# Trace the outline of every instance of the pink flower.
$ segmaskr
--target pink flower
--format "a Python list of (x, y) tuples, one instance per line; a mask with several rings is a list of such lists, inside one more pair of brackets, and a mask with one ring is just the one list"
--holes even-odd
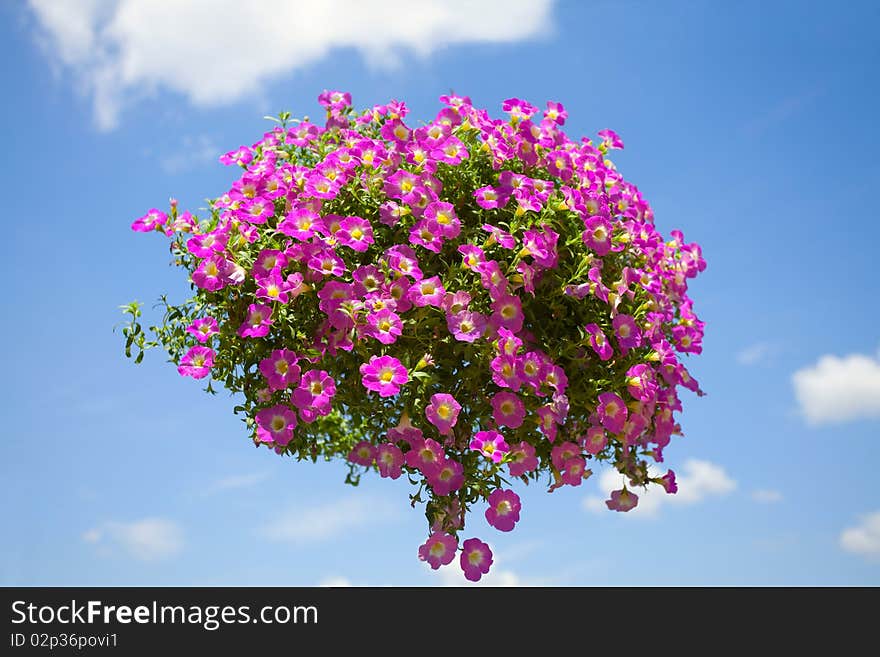
[(436, 222), (427, 219), (423, 219), (414, 225), (410, 231), (409, 237), (409, 241), (413, 244), (419, 245), (435, 253), (440, 253), (443, 242), (441, 228)]
[(278, 301), (284, 305), (290, 301), (289, 292), (291, 286), (282, 276), (279, 271), (273, 271), (261, 278), (257, 279), (257, 288), (255, 296), (260, 299), (264, 299), (270, 302)]
[(601, 328), (594, 323), (590, 323), (585, 328), (590, 337), (589, 338), (590, 345), (600, 358), (601, 360), (606, 361), (610, 359), (613, 354), (613, 350)]
[(376, 455), (376, 448), (367, 441), (359, 441), (352, 449), (348, 455), (348, 460), (356, 464), (369, 467), (373, 462)]
[(519, 332), (522, 327), (523, 321), (523, 314), (520, 299), (513, 295), (503, 295), (495, 300), (492, 304), (494, 312), (492, 319), (494, 325), (506, 328), (514, 333)]
[(470, 581), (479, 581), (483, 574), (488, 573), (493, 561), (492, 553), (488, 545), (475, 538), (465, 540), (462, 546), (462, 552), (460, 556), (460, 565), (466, 578)]
[(206, 317), (195, 320), (187, 329), (187, 332), (196, 337), (199, 342), (204, 343), (208, 341), (212, 335), (218, 333), (218, 325), (216, 320), (212, 317)]
[(584, 449), (589, 453), (595, 455), (601, 452), (607, 445), (607, 436), (603, 427), (599, 426), (595, 426), (589, 428), (583, 442)]
[(400, 477), (402, 473), (402, 466), (404, 462), (404, 457), (402, 452), (397, 446), (392, 443), (383, 443), (378, 446), (375, 457), (378, 470), (381, 477), (386, 478), (396, 479)]
[(621, 398), (616, 394), (612, 392), (606, 392), (598, 395), (598, 400), (597, 413), (600, 421), (605, 428), (613, 434), (617, 434), (623, 431), (624, 425), (627, 419), (628, 411), (626, 406)]
[(624, 486), (621, 490), (612, 491), (610, 495), (610, 499), (606, 501), (606, 506), (611, 510), (622, 512), (626, 512), (638, 505), (638, 496), (630, 491)]
[(282, 446), (287, 445), (290, 441), (297, 423), (295, 411), (284, 405), (277, 405), (270, 408), (261, 410), (256, 414), (257, 430), (257, 436), (260, 441), (266, 443), (271, 443)]
[(502, 354), (493, 359), (490, 364), (492, 370), (494, 383), (500, 387), (509, 388), (515, 391), (520, 389), (521, 385), (521, 381), (517, 374), (517, 356)]
[(555, 468), (559, 470), (562, 470), (566, 461), (576, 456), (580, 456), (580, 449), (578, 445), (569, 441), (566, 441), (554, 447), (551, 452), (551, 460)]
[(242, 337), (262, 337), (268, 334), (270, 329), (272, 313), (272, 307), (259, 304), (250, 304), (245, 322), (240, 327), (237, 334)]
[(194, 255), (201, 258), (206, 258), (224, 251), (228, 237), (228, 233), (224, 231), (212, 231), (210, 233), (195, 235), (186, 242), (187, 249)]
[(378, 392), (381, 397), (389, 397), (398, 394), (402, 385), (406, 384), (409, 380), (408, 372), (397, 358), (387, 356), (371, 356), (369, 363), (365, 363), (360, 366), (360, 372), (362, 376), (362, 383), (367, 390)]
[(405, 454), (405, 464), (413, 469), (417, 469), (427, 476), (435, 474), (438, 470), (440, 466), (446, 459), (445, 453), (441, 445), (432, 439), (419, 438), (413, 441), (411, 450)]
[(349, 247), (358, 252), (365, 252), (374, 241), (372, 228), (368, 220), (357, 216), (349, 216), (341, 221), (340, 229), (335, 236), (339, 243)]
[(267, 276), (277, 270), (279, 274), (286, 267), (288, 260), (287, 256), (283, 252), (272, 249), (264, 249), (259, 254), (256, 259), (252, 268), (252, 273), (255, 278), (261, 278)]
[(608, 219), (600, 215), (587, 217), (584, 221), (585, 229), (582, 234), (583, 242), (592, 249), (598, 256), (605, 256), (611, 249), (612, 244), (611, 239), (612, 227)]
[(443, 435), (451, 434), (452, 428), (456, 424), (461, 407), (452, 395), (445, 393), (436, 393), (431, 397), (429, 406), (425, 410), (426, 417), (438, 430)]
[(492, 400), (493, 414), (493, 418), (499, 426), (506, 426), (515, 429), (522, 425), (526, 414), (524, 403), (514, 392), (500, 392), (495, 394)]
[(464, 470), (461, 463), (452, 459), (445, 459), (440, 462), (435, 470), (426, 472), (429, 483), (435, 495), (442, 497), (460, 489), (464, 482)]
[(645, 364), (638, 364), (627, 370), (627, 388), (631, 396), (639, 401), (648, 402), (652, 401), (656, 398), (658, 387), (651, 368)]
[(435, 570), (441, 566), (449, 564), (454, 559), (458, 546), (457, 539), (453, 536), (444, 532), (434, 532), (418, 550), (419, 559), (426, 562)]
[(131, 230), (139, 232), (150, 232), (164, 225), (167, 219), (166, 213), (162, 212), (157, 209), (153, 208), (143, 216), (135, 220), (131, 226)]
[(277, 230), (283, 234), (290, 236), (303, 241), (308, 240), (313, 236), (316, 228), (320, 221), (319, 214), (308, 208), (303, 207), (293, 209), (278, 225)]
[(488, 507), (485, 513), (485, 516), (490, 525), (501, 531), (507, 532), (513, 529), (520, 516), (521, 504), (520, 499), (514, 491), (508, 490), (496, 489), (488, 497)]
[(659, 482), (660, 484), (668, 494), (677, 494), (678, 488), (674, 471), (668, 470), (664, 476), (660, 478)]
[(470, 443), (470, 448), (479, 451), (486, 457), (496, 463), (500, 463), (504, 456), (509, 451), (509, 447), (504, 439), (503, 435), (496, 431), (492, 430), (484, 430), (476, 433)]
[(573, 486), (578, 486), (583, 482), (586, 465), (585, 459), (581, 456), (575, 456), (565, 461), (561, 470), (561, 483)]
[(474, 196), (478, 205), (484, 209), (493, 209), (503, 207), (506, 205), (509, 199), (509, 194), (505, 193), (490, 186), (486, 186), (478, 189), (474, 192)]
[(291, 399), (294, 405), (302, 411), (308, 410), (313, 411), (320, 415), (328, 415), (331, 409), (331, 402), (336, 392), (336, 385), (334, 379), (324, 370), (310, 370), (303, 375), (300, 381), (299, 387), (292, 391)]
[(460, 222), (451, 203), (436, 201), (429, 204), (425, 210), (424, 216), (427, 220), (435, 222), (438, 226), (442, 237), (449, 239), (453, 239), (459, 236), (460, 230)]
[(409, 289), (408, 296), (415, 306), (419, 307), (430, 306), (440, 307), (446, 292), (438, 276), (434, 276), (417, 282)]
[(538, 460), (535, 454), (534, 446), (524, 441), (512, 446), (509, 455), (510, 459), (508, 465), (510, 475), (514, 477), (519, 477), (535, 470), (538, 466)]
[(196, 346), (189, 349), (187, 353), (182, 357), (178, 367), (178, 371), (181, 376), (190, 376), (196, 379), (201, 379), (208, 375), (214, 363), (215, 352), (209, 348), (201, 346)]
[(629, 349), (639, 347), (642, 339), (641, 332), (635, 321), (631, 316), (623, 314), (618, 314), (613, 318), (612, 323), (621, 351), (625, 354)]
[(450, 332), (454, 336), (456, 340), (464, 342), (473, 342), (483, 336), (487, 323), (485, 317), (479, 313), (466, 310), (461, 311), (453, 314), (447, 314), (447, 325)]
[(282, 349), (283, 350), (273, 350), (270, 356), (261, 360), (259, 364), (259, 369), (266, 379), (269, 386), (272, 390), (281, 390), (298, 383), (300, 378), (300, 368), (297, 364), (298, 358), (294, 351)]
[(402, 323), (400, 318), (396, 313), (387, 308), (371, 314), (368, 317), (369, 325), (366, 332), (383, 344), (390, 344), (395, 342), (398, 336), (402, 335)]
[(227, 283), (225, 274), (226, 274), (228, 264), (225, 258), (220, 254), (215, 254), (202, 261), (196, 270), (192, 273), (192, 279), (194, 284), (203, 289), (210, 291), (217, 291), (223, 288)]

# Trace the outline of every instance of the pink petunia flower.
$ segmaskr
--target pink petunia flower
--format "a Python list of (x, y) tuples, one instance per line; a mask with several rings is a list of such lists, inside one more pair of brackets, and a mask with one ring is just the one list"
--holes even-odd
[(454, 559), (458, 546), (457, 538), (444, 532), (433, 532), (424, 544), (420, 546), (418, 551), (419, 559), (428, 563), (432, 569), (436, 570), (441, 566), (449, 564)]
[(195, 320), (186, 330), (189, 333), (194, 336), (199, 342), (204, 343), (208, 341), (212, 335), (218, 333), (218, 325), (216, 319), (212, 317), (206, 317)]
[(604, 428), (600, 426), (589, 427), (586, 435), (583, 439), (583, 447), (590, 454), (595, 455), (601, 452), (608, 444), (606, 432)]
[(297, 420), (295, 412), (285, 405), (277, 405), (270, 408), (261, 410), (256, 414), (257, 430), (257, 437), (261, 442), (284, 446), (290, 442), (294, 430), (297, 425)]
[(298, 360), (296, 353), (290, 350), (282, 349), (280, 350), (273, 350), (270, 356), (261, 360), (259, 364), (259, 369), (266, 379), (270, 389), (275, 390), (280, 390), (297, 384), (300, 379), (300, 368), (297, 364)]
[(331, 402), (336, 393), (336, 385), (334, 379), (324, 370), (310, 370), (303, 375), (297, 388), (291, 393), (291, 399), (294, 405), (302, 411), (312, 411), (320, 415), (328, 415), (331, 409)]
[(589, 336), (589, 343), (601, 360), (606, 361), (610, 359), (613, 355), (613, 350), (604, 333), (600, 327), (594, 323), (590, 323), (585, 328)]
[(452, 459), (445, 459), (438, 463), (436, 470), (426, 472), (428, 482), (436, 496), (445, 496), (460, 489), (464, 482), (464, 469), (461, 463)]
[(270, 302), (278, 301), (284, 305), (290, 301), (289, 291), (292, 285), (276, 270), (261, 278), (257, 279), (257, 289), (255, 295), (258, 299), (263, 299)]
[(387, 356), (371, 356), (369, 362), (361, 365), (359, 369), (362, 376), (362, 383), (367, 390), (378, 392), (381, 397), (390, 397), (398, 394), (401, 386), (406, 384), (409, 380), (409, 375), (406, 369), (397, 358)]
[(413, 441), (410, 451), (404, 457), (406, 465), (413, 469), (417, 469), (427, 476), (435, 474), (442, 463), (446, 460), (446, 456), (442, 446), (436, 441), (432, 439), (418, 438)]
[(493, 562), (492, 553), (488, 545), (476, 538), (465, 540), (462, 546), (462, 552), (460, 556), (460, 565), (466, 578), (470, 581), (479, 581), (484, 574), (488, 573)]
[(639, 497), (630, 491), (625, 486), (620, 490), (611, 491), (610, 500), (606, 500), (606, 506), (611, 510), (622, 512), (626, 512), (637, 506)]
[(607, 430), (613, 434), (617, 434), (622, 432), (627, 418), (628, 412), (627, 408), (622, 399), (616, 394), (612, 392), (605, 392), (598, 396), (597, 414), (601, 423)]
[(495, 489), (489, 496), (487, 501), (489, 506), (485, 512), (485, 516), (489, 524), (501, 531), (507, 532), (513, 529), (520, 516), (521, 504), (519, 496), (512, 490)]
[(450, 434), (457, 421), (461, 406), (452, 395), (445, 393), (437, 393), (432, 395), (430, 403), (425, 410), (426, 417), (438, 430), (441, 435), (446, 435)]
[(404, 462), (404, 456), (400, 448), (392, 443), (382, 443), (377, 448), (375, 457), (378, 470), (381, 477), (386, 478), (396, 479), (400, 477), (402, 473), (402, 466)]
[(408, 292), (408, 296), (415, 306), (420, 307), (431, 306), (440, 307), (446, 292), (438, 276), (435, 276), (430, 278), (421, 280), (415, 283)]
[(194, 346), (188, 350), (186, 354), (181, 358), (178, 371), (181, 376), (188, 376), (198, 379), (203, 378), (209, 374), (210, 370), (214, 363), (215, 352), (209, 348), (201, 346)]
[(630, 349), (640, 347), (642, 338), (641, 332), (635, 321), (631, 316), (623, 314), (618, 314), (613, 318), (612, 323), (619, 346), (624, 354)]
[(503, 391), (495, 394), (492, 400), (493, 414), (493, 418), (498, 426), (506, 426), (515, 429), (522, 426), (526, 414), (524, 402), (515, 393)]
[(223, 288), (227, 283), (225, 276), (228, 264), (225, 258), (220, 254), (215, 254), (202, 261), (192, 275), (193, 283), (200, 288), (210, 291), (217, 291)]
[(245, 321), (240, 327), (237, 334), (242, 337), (262, 337), (268, 334), (272, 321), (272, 307), (259, 304), (250, 304)]
[(520, 443), (513, 445), (509, 453), (509, 460), (508, 466), (511, 477), (519, 477), (535, 470), (538, 466), (538, 460), (533, 446), (524, 441)]
[(372, 444), (367, 441), (359, 441), (352, 449), (348, 455), (348, 460), (356, 464), (368, 467), (372, 465), (376, 455), (376, 449)]
[(503, 459), (505, 454), (509, 451), (509, 447), (502, 434), (493, 430), (484, 430), (476, 433), (469, 444), (470, 448), (480, 452), (495, 463), (499, 463)]
[(496, 299), (492, 304), (493, 313), (492, 318), (493, 325), (506, 328), (515, 333), (521, 330), (523, 323), (523, 313), (520, 299), (514, 295), (505, 294)]
[(598, 215), (587, 217), (584, 221), (585, 229), (582, 235), (583, 242), (588, 246), (599, 256), (605, 256), (611, 249), (612, 244), (611, 240), (612, 228), (611, 224), (605, 216)]
[(447, 314), (447, 325), (450, 331), (456, 340), (464, 342), (473, 342), (482, 336), (488, 323), (482, 314), (465, 310), (453, 314)]
[(365, 252), (373, 242), (373, 232), (370, 223), (367, 219), (357, 216), (349, 216), (341, 221), (340, 230), (334, 234), (340, 244), (347, 246), (358, 252)]
[(393, 344), (402, 333), (402, 322), (399, 316), (391, 310), (386, 308), (368, 315), (368, 327), (366, 333), (375, 338), (382, 344)]

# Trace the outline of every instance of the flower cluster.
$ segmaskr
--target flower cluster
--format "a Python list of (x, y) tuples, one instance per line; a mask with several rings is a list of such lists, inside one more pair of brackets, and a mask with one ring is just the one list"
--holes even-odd
[(706, 267), (699, 247), (676, 230), (665, 240), (655, 228), (652, 210), (635, 186), (624, 180), (608, 155), (624, 145), (616, 133), (603, 129), (596, 140), (572, 140), (562, 131), (568, 115), (560, 103), (550, 102), (543, 111), (519, 98), (503, 102), (507, 118), (494, 119), (464, 96), (441, 96), (443, 107), (429, 123), (407, 122), (407, 105), (396, 101), (357, 113), (347, 92), (324, 92), (318, 99), (327, 111), (324, 125), (283, 115), (258, 142), (223, 155), (220, 162), (240, 167), (243, 173), (200, 219), (172, 204), (169, 212), (152, 209), (132, 224), (133, 230), (169, 235), (175, 262), (189, 273), (194, 295), (184, 303), (166, 306), (165, 318), (148, 339), (139, 323), (139, 305), (127, 306), (126, 352), (162, 345), (183, 375), (219, 383), (244, 399), (238, 407), (255, 444), (298, 459), (347, 459), (351, 484), (368, 470), (391, 480), (406, 475), (416, 488), (411, 503), (425, 502), (429, 536), (417, 554), (434, 569), (458, 559), (467, 579), (476, 580), (489, 571), (494, 556), (486, 542), (464, 536), (467, 513), (477, 505), (493, 528), (508, 533), (524, 512), (512, 484), (547, 478), (550, 490), (579, 484), (604, 460), (629, 482), (607, 500), (608, 508), (625, 512), (638, 504), (636, 489), (653, 483), (675, 493), (674, 472), (657, 477), (648, 462), (660, 462), (672, 436), (678, 434), (679, 385), (702, 395), (679, 355), (700, 353), (703, 328), (688, 296), (688, 282)]

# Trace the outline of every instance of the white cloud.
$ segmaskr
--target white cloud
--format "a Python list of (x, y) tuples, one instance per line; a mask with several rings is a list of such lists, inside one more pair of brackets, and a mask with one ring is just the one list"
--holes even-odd
[(880, 559), (880, 510), (862, 517), (860, 525), (845, 529), (840, 536), (840, 545), (844, 550), (870, 558)]
[(766, 343), (757, 343), (744, 348), (737, 353), (736, 358), (737, 362), (742, 365), (749, 366), (757, 364), (762, 361), (767, 359), (773, 350), (770, 345)]
[(880, 359), (868, 355), (852, 354), (842, 357), (823, 355), (815, 365), (801, 369), (792, 375), (795, 394), (802, 413), (809, 424), (815, 425), (861, 419), (880, 419)]
[(271, 540), (299, 543), (320, 542), (361, 527), (374, 526), (393, 517), (395, 510), (388, 502), (374, 498), (367, 499), (353, 496), (327, 504), (301, 509), (295, 509), (285, 512), (273, 519), (262, 528), (262, 535)]
[(172, 175), (182, 173), (216, 161), (221, 153), (220, 149), (210, 137), (206, 135), (193, 136), (185, 136), (177, 146), (175, 151), (160, 158), (160, 165), (165, 172)]
[(113, 554), (121, 551), (139, 560), (150, 561), (168, 558), (177, 555), (183, 548), (184, 542), (182, 532), (178, 525), (169, 520), (161, 518), (147, 518), (129, 523), (108, 522), (84, 532), (81, 539), (97, 546), (102, 554)]
[[(661, 486), (650, 484), (647, 489), (639, 488), (631, 489), (639, 497), (638, 506), (622, 515), (641, 517), (652, 517), (657, 515), (661, 507), (667, 503), (683, 505), (695, 504), (711, 496), (723, 496), (733, 491), (737, 484), (721, 466), (705, 461), (692, 459), (685, 462), (684, 467), (675, 473), (679, 492), (671, 495), (666, 493)], [(587, 497), (583, 502), (584, 509), (598, 513), (612, 513), (605, 504), (612, 490), (620, 489), (625, 480), (615, 469), (605, 469), (598, 477), (597, 485), (601, 495)], [(651, 467), (651, 476), (659, 476), (663, 473)]]
[(441, 49), (459, 44), (513, 42), (540, 36), (550, 29), (553, 0), (482, 0), (479, 4), (465, 0), (330, 0), (314, 1), (241, 0), (84, 0), (80, 2), (60, 2), (56, 0), (28, 0), (42, 30), (41, 38), (52, 59), (74, 74), (80, 87), (92, 98), (96, 122), (101, 129), (114, 129), (125, 106), (159, 89), (177, 92), (197, 106), (215, 106), (259, 95), (265, 83), (309, 65), (342, 48), (352, 48), (373, 67), (387, 69), (405, 65), (404, 55), (426, 57)]
[(497, 555), (497, 551), (490, 545), (493, 552), (493, 563), (488, 573), (483, 575), (479, 581), (475, 582), (468, 580), (460, 567), (458, 557), (449, 564), (441, 567), (436, 571), (432, 570), (428, 564), (423, 564), (433, 578), (438, 578), (441, 586), (451, 587), (476, 586), (508, 587), (539, 586), (544, 584), (525, 579), (517, 573), (499, 567)]
[(783, 501), (783, 496), (781, 492), (771, 489), (760, 489), (752, 492), (751, 496), (754, 502), (771, 504)]
[(332, 576), (324, 579), (317, 585), (320, 587), (352, 587), (353, 585), (350, 580), (344, 577), (338, 576)]

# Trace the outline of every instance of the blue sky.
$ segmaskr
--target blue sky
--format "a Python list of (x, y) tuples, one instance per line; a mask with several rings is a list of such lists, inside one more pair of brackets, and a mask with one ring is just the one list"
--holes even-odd
[(709, 267), (691, 287), (697, 310), (707, 324), (703, 355), (687, 362), (709, 396), (684, 396), (683, 430), (664, 455), (687, 483), (678, 501), (650, 499), (637, 514), (596, 513), (607, 475), (549, 495), (541, 488), (520, 489), (525, 510), (515, 533), (499, 534), (474, 513), (471, 532), (491, 542), (498, 558), (489, 583), (608, 585), (667, 584), (880, 584), (880, 493), (874, 483), (880, 448), (880, 332), (875, 279), (876, 243), (875, 193), (880, 187), (880, 83), (878, 79), (880, 6), (856, 1), (837, 12), (818, 2), (516, 2), (451, 14), (439, 1), (421, 0), (413, 16), (358, 14), (369, 3), (275, 3), (249, 13), (238, 2), (208, 13), (198, 2), (159, 3), (98, 1), (78, 3), (5, 3), (0, 11), (5, 102), (1, 104), (5, 222), (3, 340), (7, 375), (0, 384), (5, 421), (0, 450), (0, 585), (315, 585), (321, 583), (416, 585), (459, 583), (455, 573), (432, 574), (415, 556), (424, 535), (424, 515), (406, 505), (407, 484), (366, 476), (357, 491), (343, 485), (343, 464), (300, 465), (252, 447), (226, 396), (209, 397), (154, 352), (138, 367), (122, 357), (117, 306), (132, 299), (185, 298), (187, 283), (170, 267), (163, 239), (130, 232), (130, 221), (173, 195), (192, 210), (226, 189), (235, 174), (215, 161), (220, 153), (254, 141), (270, 125), (260, 117), (283, 110), (318, 116), (317, 94), (325, 88), (350, 90), (358, 107), (403, 98), (415, 120), (433, 117), (439, 95), (453, 89), (498, 114), (505, 97), (563, 101), (569, 112), (568, 135), (589, 135), (610, 126), (627, 142), (616, 163), (650, 200), (663, 233), (677, 228), (702, 245)]

